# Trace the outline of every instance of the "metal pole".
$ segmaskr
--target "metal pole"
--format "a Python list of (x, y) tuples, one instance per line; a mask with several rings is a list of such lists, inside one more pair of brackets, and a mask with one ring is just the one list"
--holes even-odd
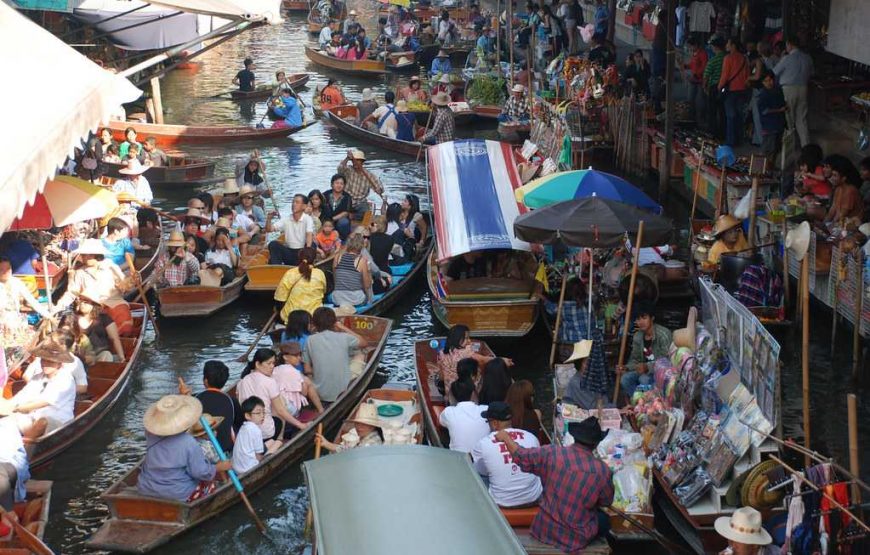
[(664, 146), (665, 150), (664, 157), (664, 168), (660, 170), (659, 181), (659, 202), (663, 203), (667, 196), (670, 178), (670, 174), (673, 158), (673, 147), (675, 127), (675, 119), (674, 115), (675, 103), (674, 85), (675, 81), (675, 18), (676, 0), (667, 0), (665, 16), (667, 21), (666, 54), (666, 71), (665, 78), (666, 88), (665, 129)]
[(92, 41), (97, 39), (127, 30), (136, 28), (157, 22), (161, 22), (174, 17), (184, 14), (186, 12), (178, 11), (167, 15), (160, 15), (146, 21), (139, 22), (129, 25), (101, 33), (91, 37)]
[[(809, 388), (810, 390), (809, 369), (809, 257), (805, 254), (801, 262), (801, 295), (802, 317), (802, 374), (803, 414), (804, 444), (807, 449), (810, 449), (811, 437)], [(805, 459), (805, 466), (808, 467), (811, 461), (808, 455)]]
[[(149, 3), (144, 3), (139, 6), (124, 12), (119, 13), (107, 18), (92, 23), (88, 23), (85, 25), (94, 28), (97, 26), (132, 13), (149, 6)], [(75, 29), (64, 34), (59, 37), (62, 41), (77, 33), (80, 29)]]

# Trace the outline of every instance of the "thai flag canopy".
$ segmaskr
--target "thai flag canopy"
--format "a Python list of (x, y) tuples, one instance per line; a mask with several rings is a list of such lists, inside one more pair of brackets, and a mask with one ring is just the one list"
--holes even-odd
[(529, 244), (514, 238), (513, 227), (514, 220), (528, 209), (516, 201), (514, 190), (522, 185), (510, 145), (494, 141), (474, 140), (460, 140), (439, 144), (428, 149), (429, 175), (439, 261), (474, 251), (492, 249), (530, 250)]

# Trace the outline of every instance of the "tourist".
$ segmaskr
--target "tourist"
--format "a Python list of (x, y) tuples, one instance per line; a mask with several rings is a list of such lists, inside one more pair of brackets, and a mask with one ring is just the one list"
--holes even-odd
[(343, 241), (347, 238), (351, 230), (351, 212), (353, 208), (353, 200), (345, 189), (346, 185), (346, 179), (342, 174), (338, 173), (332, 176), (331, 181), (330, 190), (326, 195), (321, 211), (321, 221), (328, 219), (332, 220), (339, 235), (339, 238)]
[(287, 270), (280, 280), (273, 297), (275, 301), (282, 304), (280, 315), (282, 321), (287, 322), (290, 313), (296, 310), (305, 310), (312, 315), (322, 304), (327, 291), (327, 278), (322, 270), (314, 266), (316, 258), (316, 250), (311, 247), (303, 247), (298, 254), (298, 264), (294, 267)]
[(331, 452), (340, 452), (350, 449), (375, 445), (380, 445), (384, 444), (382, 425), (378, 416), (376, 406), (372, 403), (363, 403), (353, 417), (346, 421), (353, 424), (353, 428), (342, 436), (342, 444), (337, 444), (329, 441), (320, 433), (315, 434), (316, 439), (320, 441), (321, 445)]
[(315, 226), (315, 232), (318, 232), (322, 226), (323, 212), (323, 208), (325, 204), (325, 197), (320, 190), (315, 189), (308, 193), (309, 202), (306, 213), (310, 215), (313, 218)]
[(719, 84), (723, 71), (723, 64), (726, 56), (725, 49), (726, 43), (721, 37), (713, 37), (709, 42), (713, 55), (708, 60), (703, 73), (704, 84), (707, 96), (706, 102), (708, 119), (706, 128), (713, 134), (719, 136), (722, 130), (722, 125), (724, 117), (724, 99), (721, 94), (721, 88)]
[(773, 69), (774, 73), (783, 92), (792, 124), (796, 130), (801, 147), (810, 143), (808, 120), (808, 84), (814, 72), (813, 60), (811, 56), (801, 50), (797, 39), (789, 36), (786, 40), (786, 53)]
[(185, 285), (194, 285), (199, 283), (200, 263), (196, 257), (188, 251), (187, 244), (181, 231), (173, 230), (170, 234), (168, 241), (166, 242), (167, 250), (159, 256), (155, 264), (154, 273), (157, 277), (157, 288), (172, 287), (177, 287)]
[(455, 403), (445, 408), (438, 416), (440, 425), (448, 430), (450, 439), (449, 449), (465, 453), (471, 453), (481, 439), (487, 436), (491, 430), (481, 415), (488, 407), (484, 405), (478, 405), (473, 399), (475, 391), (473, 383), (469, 381), (456, 380), (451, 384), (450, 393)]
[(121, 159), (119, 155), (119, 148), (117, 144), (111, 144), (105, 148), (106, 150), (103, 156), (103, 162), (117, 164), (121, 164)]
[(240, 88), (238, 90), (242, 92), (251, 92), (255, 90), (255, 80), (256, 80), (254, 72), (256, 66), (251, 58), (245, 58), (244, 62), (244, 69), (240, 70), (232, 80), (232, 84), (236, 85)]
[(232, 468), (232, 462), (228, 460), (213, 464), (208, 461), (198, 443), (189, 431), (203, 413), (202, 405), (196, 398), (186, 395), (166, 395), (148, 408), (143, 419), (146, 439), (145, 459), (141, 465), (137, 481), (137, 490), (142, 495), (184, 502), (190, 502), (207, 495), (216, 488), (215, 477), (217, 472), (226, 472)]
[(275, 122), (272, 127), (280, 127), (295, 128), (303, 126), (303, 118), (300, 106), (293, 90), (288, 88), (281, 91), (280, 96), (273, 105), (273, 112), (280, 118), (284, 118)]
[(240, 405), (245, 418), (245, 423), (240, 427), (232, 453), (232, 468), (238, 474), (242, 474), (254, 468), (262, 461), (264, 457), (275, 453), (283, 445), (280, 440), (269, 439), (264, 443), (260, 430), (266, 415), (265, 401), (256, 396), (250, 396)]
[(278, 384), (282, 396), (289, 411), (298, 418), (302, 409), (310, 404), (318, 413), (322, 413), (324, 409), (317, 391), (311, 379), (304, 375), (304, 364), (302, 360), (302, 347), (296, 341), (290, 341), (279, 345), (281, 364), (275, 366), (273, 376)]
[(374, 126), (379, 134), (395, 139), (396, 135), (397, 122), (396, 119), (397, 115), (394, 104), (395, 96), (392, 91), (385, 92), (385, 104), (379, 107), (373, 112), (361, 121), (360, 125), (365, 128)]
[(632, 338), (631, 353), (628, 361), (622, 371), (621, 386), (626, 396), (630, 399), (639, 385), (649, 385), (653, 383), (654, 376), (652, 373), (656, 359), (668, 357), (673, 334), (665, 327), (655, 323), (655, 305), (650, 302), (637, 302), (632, 311), (632, 316), (634, 320), (636, 330)]
[(336, 30), (337, 22), (330, 20), (327, 25), (323, 26), (319, 34), (318, 41), (321, 50), (325, 50), (329, 46), (332, 41), (332, 38)]
[(488, 272), (485, 258), (482, 252), (478, 251), (472, 251), (456, 257), (442, 264), (440, 270), (445, 281), (452, 281), (487, 277)]
[[(61, 370), (68, 372), (73, 376), (77, 395), (87, 393), (88, 387), (88, 382), (87, 373), (83, 361), (72, 352), (75, 345), (76, 339), (72, 330), (64, 329), (59, 328), (49, 336), (49, 340), (60, 348), (65, 349), (72, 357), (72, 361), (62, 365)], [(29, 382), (33, 377), (42, 373), (42, 360), (38, 357), (34, 357), (32, 361), (28, 364), (23, 376), (24, 381)]]
[[(205, 389), (194, 396), (202, 403), (203, 410), (214, 416), (222, 418), (221, 422), (215, 427), (215, 434), (221, 448), (227, 453), (233, 450), (235, 434), (234, 430), (240, 428), (245, 419), (237, 399), (222, 391), (229, 377), (229, 369), (223, 362), (216, 360), (207, 360), (203, 366), (203, 385)], [(191, 391), (180, 377), (179, 380), (179, 394), (190, 395)]]
[(28, 458), (21, 433), (11, 419), (0, 419), (0, 505), (6, 513), (0, 523), (0, 537), (7, 537), (11, 531), (11, 523), (9, 519), (18, 520), (14, 510), (15, 503), (20, 503), (26, 500), (26, 483), (30, 478), (30, 474)]
[(127, 267), (126, 255), (129, 254), (135, 257), (135, 251), (130, 236), (131, 230), (129, 224), (124, 220), (118, 217), (114, 217), (109, 219), (106, 226), (106, 234), (102, 241), (106, 251), (106, 258), (118, 266), (123, 270)]
[(110, 145), (114, 145), (116, 148), (116, 155), (117, 153), (118, 142), (114, 140), (112, 130), (108, 128), (101, 128), (99, 135), (99, 139), (103, 153), (106, 153)]
[(342, 25), (342, 35), (349, 35), (353, 26), (358, 25), (357, 20), (357, 14), (356, 10), (352, 9), (348, 12), (348, 17), (344, 21)]
[(379, 269), (381, 273), (392, 275), (389, 261), (394, 245), (394, 238), (386, 233), (386, 218), (383, 216), (376, 216), (370, 224), (367, 237), (368, 241), (368, 249), (375, 266)]
[(143, 204), (149, 205), (153, 200), (153, 194), (149, 182), (142, 174), (146, 172), (149, 168), (143, 165), (137, 159), (132, 159), (127, 162), (125, 167), (119, 170), (119, 174), (126, 177), (118, 179), (112, 186), (112, 191), (117, 194), (126, 193), (133, 196)]
[(385, 292), (390, 286), (392, 282), (392, 278), (388, 262), (385, 269), (381, 269), (375, 261), (368, 247), (371, 233), (371, 229), (361, 225), (356, 227), (351, 236), (356, 235), (362, 238), (363, 242), (363, 246), (360, 253), (365, 260), (372, 278), (372, 293), (377, 294)]
[(156, 250), (160, 245), (162, 238), (162, 231), (158, 211), (152, 208), (141, 208), (136, 211), (137, 229), (137, 236), (133, 240), (134, 248), (138, 247), (144, 250)]
[(421, 78), (417, 75), (415, 75), (410, 78), (408, 86), (403, 88), (400, 93), (401, 99), (408, 103), (414, 102), (423, 103), (427, 102), (429, 97), (427, 92), (421, 87)]
[(89, 366), (97, 362), (125, 362), (126, 356), (117, 324), (108, 314), (104, 313), (100, 304), (84, 295), (80, 295), (74, 305), (77, 326), (83, 336), (87, 341), (81, 346), (84, 362)]
[(542, 437), (544, 430), (541, 420), (541, 411), (535, 407), (534, 400), (534, 386), (530, 381), (524, 379), (513, 383), (509, 386), (506, 396), (505, 401), (510, 407), (512, 414), (511, 427), (518, 429), (525, 430), (533, 434), (537, 437)]
[(213, 243), (205, 254), (205, 263), (202, 265), (204, 269), (214, 272), (220, 276), (220, 285), (224, 286), (235, 280), (235, 269), (238, 265), (239, 261), (239, 257), (230, 239), (230, 233), (229, 228), (220, 224), (229, 224), (222, 218), (218, 220), (214, 234)]
[(318, 257), (322, 259), (330, 257), (338, 251), (341, 247), (342, 243), (338, 233), (335, 229), (334, 222), (328, 218), (322, 222), (322, 226), (320, 230), (315, 236), (314, 240), (317, 250)]
[(215, 417), (203, 411), (200, 419), (191, 428), (189, 432), (192, 437), (196, 440), (198, 445), (209, 463), (215, 464), (221, 461), (221, 454), (218, 450), (220, 445), (216, 448), (209, 438), (205, 427), (203, 426), (202, 421), (204, 420), (214, 436), (217, 426), (223, 423), (223, 417)]
[(139, 143), (133, 143), (129, 145), (126, 157), (121, 161), (125, 162), (131, 160), (138, 160), (139, 162), (144, 164), (141, 159), (143, 152)]
[(729, 214), (723, 214), (717, 220), (713, 229), (713, 234), (717, 240), (709, 250), (707, 258), (708, 263), (714, 264), (718, 264), (722, 254), (738, 252), (743, 251), (749, 248), (748, 243), (745, 238), (741, 226), (741, 221)]
[(511, 95), (506, 102), (498, 118), (500, 122), (514, 122), (527, 123), (530, 118), (530, 109), (529, 102), (525, 94), (525, 88), (519, 84), (515, 84), (511, 90)]
[(127, 127), (124, 132), (125, 140), (119, 144), (118, 153), (121, 160), (128, 160), (128, 153), (130, 146), (135, 144), (138, 149), (140, 146), (137, 140), (137, 133), (133, 127)]
[(455, 137), (455, 120), (453, 112), (449, 106), (450, 98), (445, 92), (439, 92), (432, 97), (431, 102), (434, 110), (432, 127), (424, 136), (421, 142), (431, 145), (453, 141)]
[(694, 37), (690, 37), (687, 42), (690, 55), (689, 62), (680, 64), (687, 74), (686, 77), (689, 87), (689, 103), (697, 125), (702, 126), (705, 124), (705, 111), (704, 74), (707, 63), (707, 54), (705, 49), (701, 47), (700, 41)]
[[(314, 224), (312, 217), (304, 213), (308, 203), (308, 197), (302, 194), (296, 194), (293, 198), (291, 215), (281, 219), (276, 227), (283, 231), (283, 243), (276, 240), (272, 241), (268, 244), (269, 254), (269, 264), (281, 264), (295, 266), (298, 262), (298, 257), (300, 249), (313, 246)], [(279, 214), (273, 211), (268, 215), (265, 232), (269, 233), (273, 230), (272, 219)]]
[(507, 359), (501, 358), (493, 358), (486, 363), (482, 372), (482, 378), (478, 394), (478, 399), (481, 404), (490, 405), (495, 402), (505, 402), (508, 391), (512, 383), (512, 379), (509, 374), (507, 369), (508, 365)]
[[(264, 162), (260, 159), (259, 152), (255, 149), (250, 156), (237, 161), (235, 169), (236, 182), (237, 186), (231, 194), (240, 194), (240, 188), (247, 184), (255, 187), (258, 194), (266, 198), (271, 196)], [(228, 184), (225, 180), (225, 191)]]
[(236, 206), (235, 211), (237, 215), (245, 215), (251, 222), (257, 226), (257, 229), (250, 234), (253, 235), (265, 228), (266, 222), (266, 214), (263, 208), (259, 206), (255, 203), (255, 197), (259, 194), (255, 187), (245, 183), (240, 189), (239, 194), (240, 204)]
[(158, 148), (156, 138), (152, 137), (148, 137), (142, 144), (144, 163), (147, 166), (166, 166), (170, 165), (170, 158), (164, 151)]
[(365, 30), (360, 27), (357, 36), (350, 42), (347, 54), (346, 59), (351, 60), (364, 60), (368, 58), (367, 44), (370, 44), (370, 40), (365, 37)]
[(352, 363), (351, 359), (356, 351), (364, 349), (369, 345), (366, 339), (337, 321), (335, 312), (330, 307), (320, 307), (313, 313), (313, 322), (316, 332), (309, 337), (303, 352), (303, 359), (305, 367), (305, 373), (312, 381), (322, 401), (332, 403), (346, 390), (351, 381), (361, 373), (365, 363), (358, 358)]
[(335, 107), (347, 104), (347, 100), (333, 78), (329, 78), (326, 86), (320, 91), (320, 106), (322, 110), (329, 110)]
[(642, 50), (637, 49), (629, 58), (624, 78), (628, 86), (628, 92), (640, 96), (649, 97), (650, 93), (650, 80), (652, 76), (650, 65), (645, 58)]
[(292, 341), (298, 343), (303, 350), (304, 350), (308, 338), (311, 334), (311, 313), (306, 310), (297, 309), (289, 312), (286, 319), (286, 323), (281, 335), (281, 343), (286, 343)]
[(724, 94), (724, 107), (726, 119), (726, 127), (725, 144), (735, 147), (740, 145), (743, 133), (743, 124), (745, 117), (745, 110), (749, 92), (748, 86), (749, 64), (738, 40), (731, 38), (726, 45), (727, 54), (724, 58), (718, 85), (718, 89)]
[(363, 88), (361, 100), (357, 103), (358, 117), (358, 121), (363, 121), (373, 112), (378, 108), (378, 104), (373, 95), (372, 88)]
[(496, 432), (494, 439), (504, 443), (514, 463), (520, 470), (540, 476), (543, 482), (543, 491), (540, 501), (540, 509), (532, 522), (530, 533), (534, 539), (563, 551), (573, 553), (581, 550), (597, 537), (605, 536), (609, 528), (609, 519), (602, 509), (611, 505), (614, 495), (611, 472), (605, 463), (596, 458), (594, 451), (604, 435), (596, 417), (590, 417), (579, 423), (573, 422), (568, 425), (568, 430), (575, 442), (569, 446), (549, 445), (538, 448), (525, 448), (515, 441), (508, 429)]
[(24, 437), (30, 439), (36, 439), (59, 428), (73, 420), (76, 394), (76, 386), (72, 373), (63, 366), (74, 362), (74, 358), (65, 347), (53, 341), (46, 341), (33, 351), (32, 356), (41, 359), (42, 372), (32, 376), (25, 386), (9, 399), (0, 399), (0, 416), (9, 417), (13, 420)]
[[(471, 341), (469, 328), (461, 323), (451, 327), (448, 331), (442, 351), (438, 353), (437, 360), (440, 375), (444, 388), (443, 395), (449, 393), (451, 385), (457, 378), (457, 364), (463, 359), (470, 358), (475, 360), (481, 367), (494, 358), (479, 354)], [(513, 364), (510, 359), (503, 359), (506, 363)]]
[(286, 71), (280, 70), (275, 73), (275, 81), (272, 87), (272, 96), (276, 96), (280, 95), (282, 91), (289, 90), (293, 88), (286, 76)]
[(47, 309), (38, 302), (21, 280), (13, 275), (11, 260), (6, 256), (0, 256), (0, 344), (7, 348), (26, 345), (33, 333), (27, 321), (27, 315), (22, 312), (22, 304), (26, 304), (43, 318), (50, 318), (50, 314)]
[(335, 256), (332, 262), (335, 286), (332, 296), (335, 306), (348, 305), (354, 306), (366, 304), (371, 301), (372, 291), (372, 275), (365, 257), (361, 256), (361, 252), (364, 247), (364, 237), (354, 234), (349, 237), (344, 249)]
[(256, 350), (254, 356), (242, 372), (242, 377), (236, 388), (237, 396), (241, 405), (246, 399), (252, 396), (260, 397), (266, 403), (265, 410), (265, 418), (259, 426), (263, 439), (288, 439), (296, 430), (287, 428), (287, 424), (299, 430), (303, 429), (308, 425), (300, 421), (289, 411), (280, 392), (279, 386), (273, 375), (276, 359), (276, 353), (270, 349), (261, 348)]
[(504, 508), (536, 506), (542, 494), (541, 478), (532, 473), (518, 470), (514, 461), (505, 452), (505, 441), (502, 437), (507, 436), (516, 447), (534, 450), (540, 448), (540, 443), (535, 434), (525, 430), (512, 427), (513, 414), (509, 405), (503, 401), (491, 403), (480, 415), (487, 423), (491, 432), (479, 440), (470, 453), (474, 463), (474, 469), (485, 479), (490, 494), (497, 505)]
[(717, 518), (714, 522), (714, 527), (717, 533), (728, 542), (728, 549), (722, 551), (719, 555), (775, 555), (781, 552), (780, 548), (772, 544), (772, 536), (763, 528), (762, 516), (756, 509), (747, 506), (736, 509), (731, 515)]
[(761, 126), (762, 152), (769, 160), (774, 160), (780, 149), (782, 135), (784, 131), (786, 123), (785, 113), (787, 109), (781, 88), (776, 85), (773, 73), (765, 69), (761, 82), (763, 87), (757, 97), (757, 110), (759, 114), (759, 121)]
[(339, 163), (336, 173), (344, 177), (346, 191), (352, 198), (352, 216), (361, 221), (366, 213), (371, 210), (367, 199), (371, 191), (383, 199), (384, 189), (380, 179), (364, 168), (366, 157), (362, 150), (355, 149), (349, 149), (346, 158)]
[[(401, 209), (397, 221), (398, 229), (393, 233), (396, 244), (409, 242), (413, 244), (414, 248), (409, 249), (407, 244), (405, 247), (405, 253), (406, 257), (413, 258), (415, 249), (422, 246), (428, 236), (428, 224), (420, 209), (420, 203), (419, 198), (416, 194), (409, 193), (404, 196), (400, 204)], [(401, 237), (405, 241), (399, 241)]]

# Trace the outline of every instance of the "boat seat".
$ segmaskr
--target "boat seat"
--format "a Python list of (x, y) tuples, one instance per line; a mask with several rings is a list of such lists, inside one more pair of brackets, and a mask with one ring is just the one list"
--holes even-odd
[(93, 401), (89, 399), (85, 400), (76, 400), (74, 410), (74, 415), (77, 416), (84, 412), (88, 409), (93, 405)]
[(390, 264), (390, 270), (393, 277), (394, 283), (401, 281), (396, 278), (403, 278), (410, 272), (414, 265), (414, 264), (410, 262), (405, 264), (397, 265)]
[(517, 508), (507, 508), (499, 507), (500, 510), (512, 527), (526, 527), (530, 526), (532, 521), (539, 511), (538, 505), (533, 507)]
[(110, 379), (116, 379), (122, 372), (125, 366), (125, 363), (108, 362), (95, 362), (94, 364), (87, 368), (87, 375), (89, 380), (97, 378)]

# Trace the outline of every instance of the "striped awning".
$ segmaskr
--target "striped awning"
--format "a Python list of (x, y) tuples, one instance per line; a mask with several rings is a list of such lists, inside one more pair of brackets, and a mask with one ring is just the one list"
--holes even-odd
[(522, 185), (510, 145), (494, 141), (474, 140), (457, 140), (428, 148), (428, 165), (434, 220), (434, 228), (438, 249), (438, 259), (442, 260), (474, 251), (493, 249), (530, 250), (529, 244), (514, 238), (513, 221), (528, 210), (516, 200), (514, 190)]

